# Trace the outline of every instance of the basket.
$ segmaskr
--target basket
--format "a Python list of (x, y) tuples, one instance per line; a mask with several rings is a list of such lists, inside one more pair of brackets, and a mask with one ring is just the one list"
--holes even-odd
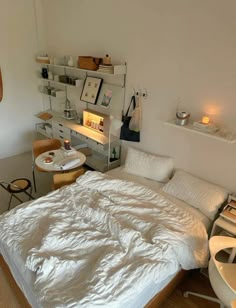
[(99, 68), (99, 64), (101, 64), (102, 60), (102, 58), (98, 58), (89, 56), (79, 56), (78, 59), (78, 67), (82, 69), (91, 70), (95, 71)]

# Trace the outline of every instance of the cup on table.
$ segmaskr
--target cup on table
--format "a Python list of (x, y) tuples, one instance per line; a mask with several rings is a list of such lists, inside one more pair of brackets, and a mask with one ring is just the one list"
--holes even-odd
[(64, 147), (66, 150), (70, 150), (71, 149), (70, 145), (70, 141), (68, 140), (64, 140)]

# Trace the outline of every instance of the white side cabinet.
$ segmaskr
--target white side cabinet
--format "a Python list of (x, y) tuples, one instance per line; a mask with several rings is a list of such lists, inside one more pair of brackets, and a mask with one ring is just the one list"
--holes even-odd
[[(234, 223), (220, 216), (220, 217), (215, 220), (211, 233), (210, 237), (217, 235), (225, 236), (236, 237), (236, 223)], [(232, 262), (234, 260), (236, 253), (236, 248), (232, 249), (226, 250), (227, 253), (229, 253), (229, 257), (228, 262)]]

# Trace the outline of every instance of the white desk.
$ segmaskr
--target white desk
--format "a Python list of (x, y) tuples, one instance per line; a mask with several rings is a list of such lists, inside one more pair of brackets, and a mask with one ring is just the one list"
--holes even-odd
[[(36, 158), (35, 163), (37, 166), (45, 171), (50, 172), (58, 172), (71, 170), (77, 168), (81, 166), (85, 163), (86, 159), (86, 157), (83, 153), (76, 151), (68, 151), (68, 152), (62, 149), (57, 149), (59, 150), (54, 150), (46, 152), (41, 154)], [(44, 160), (49, 157), (53, 160), (49, 163)]]

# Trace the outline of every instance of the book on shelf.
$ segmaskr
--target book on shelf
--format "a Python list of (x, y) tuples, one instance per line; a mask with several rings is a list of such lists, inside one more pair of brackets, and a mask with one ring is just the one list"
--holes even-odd
[(113, 73), (113, 66), (111, 65), (99, 65), (98, 71), (103, 72), (109, 73)]
[(225, 206), (225, 207), (221, 213), (220, 212), (220, 216), (234, 223), (236, 223), (236, 202), (232, 200)]

